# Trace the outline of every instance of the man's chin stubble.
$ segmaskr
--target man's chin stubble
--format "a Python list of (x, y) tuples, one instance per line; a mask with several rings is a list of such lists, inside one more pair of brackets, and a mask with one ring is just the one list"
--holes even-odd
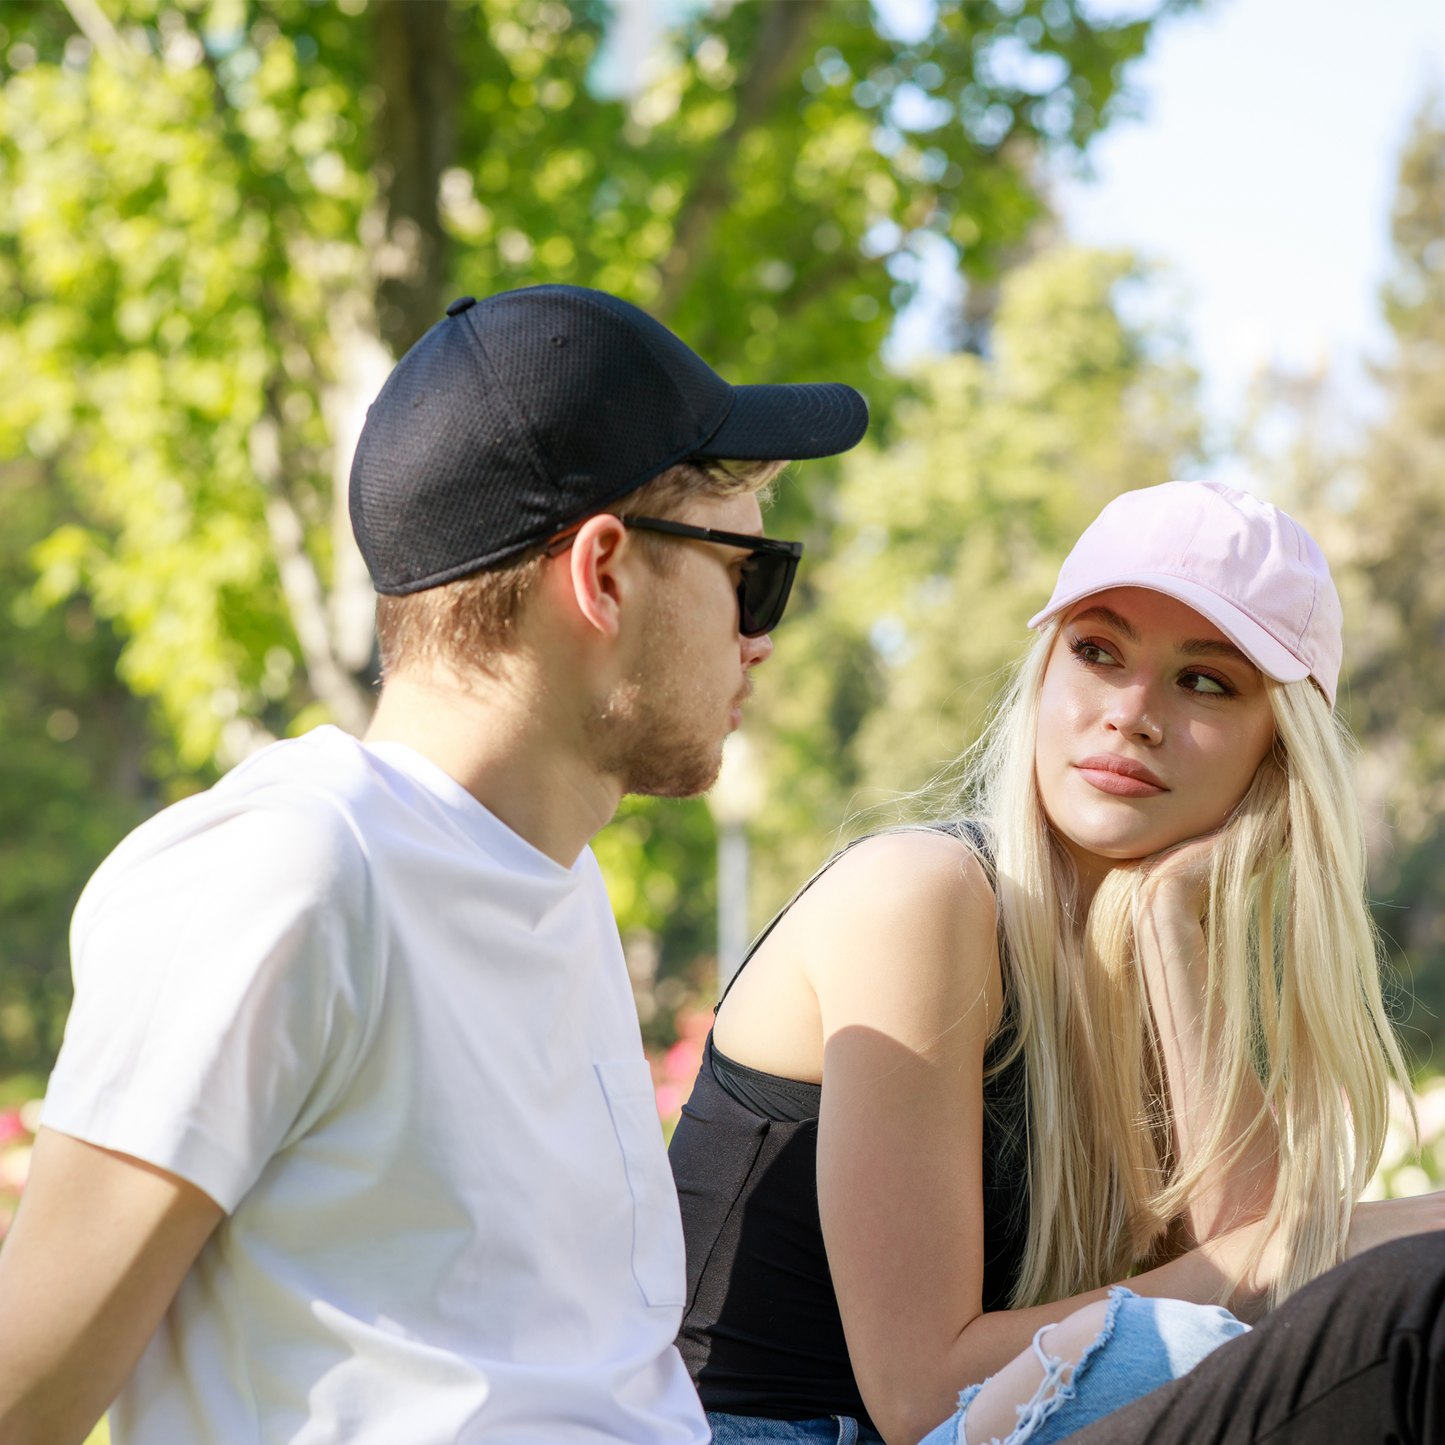
[[(590, 729), (602, 744), (599, 768), (621, 780), (625, 794), (678, 798), (695, 797), (708, 791), (719, 778), (725, 736), (699, 742), (694, 735), (684, 735), (683, 725), (648, 706), (647, 691), (634, 685), (618, 690), (592, 719)], [(749, 676), (728, 707), (740, 708), (752, 694), (753, 681)]]
[[(631, 736), (613, 740), (620, 744), (613, 753), (613, 765), (605, 769), (622, 779), (624, 793), (673, 798), (688, 798), (706, 793), (716, 782), (721, 769), (725, 736), (704, 742), (680, 735), (680, 729), (655, 718), (636, 724)], [(746, 696), (745, 691), (734, 705), (738, 705)]]
[(595, 764), (599, 771), (619, 779), (625, 794), (678, 798), (692, 797), (707, 791), (716, 780), (721, 767), (722, 739), (699, 742), (693, 737), (682, 735), (674, 722), (653, 716), (638, 717), (631, 709), (619, 709), (614, 706), (594, 717), (588, 727), (596, 743)]
[(710, 752), (675, 753), (667, 758), (636, 759), (638, 766), (624, 776), (624, 792), (632, 794), (672, 798), (689, 798), (705, 793), (716, 781), (721, 768), (722, 750), (720, 744)]

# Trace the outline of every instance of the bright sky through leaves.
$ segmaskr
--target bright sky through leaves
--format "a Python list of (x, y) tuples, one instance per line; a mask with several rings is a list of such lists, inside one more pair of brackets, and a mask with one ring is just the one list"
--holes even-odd
[(1097, 180), (1063, 184), (1058, 194), (1071, 234), (1089, 244), (1130, 247), (1173, 266), (1191, 299), (1187, 318), (1206, 382), (1206, 405), (1216, 421), (1234, 416), (1253, 371), (1271, 360), (1299, 368), (1335, 362), (1356, 406), (1369, 404), (1361, 354), (1381, 355), (1389, 349), (1376, 298), (1389, 264), (1387, 221), (1399, 149), (1429, 85), (1445, 86), (1445, 5), (1438, 0), (1377, 0), (1364, 10), (1346, 0), (1226, 0), (1162, 26), (1130, 79), (1143, 98), (1143, 119), (1116, 124), (1089, 151)]

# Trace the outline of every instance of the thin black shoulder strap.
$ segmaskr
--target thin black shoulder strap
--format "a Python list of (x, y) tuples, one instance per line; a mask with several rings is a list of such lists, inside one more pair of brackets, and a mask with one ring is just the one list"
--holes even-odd
[[(714, 1008), (715, 1014), (748, 963), (783, 918), (812, 885), (849, 851), (857, 845), (881, 834), (866, 834), (852, 841), (829, 858), (795, 893), (751, 943)], [(970, 846), (983, 863), (990, 885), (996, 887), (996, 870), (991, 842), (984, 827), (974, 820), (961, 819), (921, 825), (921, 829), (908, 829), (895, 831), (915, 831), (924, 830), (945, 832)]]
[(934, 830), (948, 833), (969, 844), (983, 864), (991, 887), (996, 887), (997, 874), (995, 857), (991, 839), (985, 826), (974, 819), (960, 819), (930, 825)]

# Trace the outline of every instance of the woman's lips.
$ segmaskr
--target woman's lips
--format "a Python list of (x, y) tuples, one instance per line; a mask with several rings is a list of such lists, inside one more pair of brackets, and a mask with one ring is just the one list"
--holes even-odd
[(1156, 796), (1169, 790), (1156, 775), (1142, 765), (1131, 760), (1113, 755), (1094, 755), (1074, 765), (1086, 780), (1098, 790), (1118, 796), (1139, 798)]

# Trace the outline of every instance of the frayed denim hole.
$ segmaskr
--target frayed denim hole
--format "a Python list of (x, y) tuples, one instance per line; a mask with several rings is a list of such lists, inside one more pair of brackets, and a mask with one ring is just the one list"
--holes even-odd
[(1073, 1398), (1081, 1378), (1091, 1363), (1093, 1358), (1111, 1339), (1115, 1331), (1119, 1312), (1126, 1300), (1139, 1298), (1134, 1292), (1122, 1286), (1111, 1286), (1108, 1295), (1109, 1303), (1104, 1322), (1095, 1338), (1084, 1350), (1075, 1366), (1068, 1385), (1064, 1387), (1068, 1392), (1068, 1398)]
[(967, 1410), (976, 1396), (983, 1390), (992, 1376), (988, 1376), (982, 1381), (966, 1387), (958, 1393), (956, 1412), (952, 1418), (956, 1421), (954, 1435), (955, 1445), (968, 1445), (965, 1423)]
[(1041, 1343), (1042, 1338), (1054, 1325), (1043, 1326), (1035, 1335), (1032, 1348), (1044, 1369), (1044, 1377), (1028, 1403), (1015, 1407), (1019, 1422), (1002, 1442), (988, 1442), (988, 1445), (1022, 1445), (1060, 1409), (1075, 1397), (1079, 1381), (1094, 1357), (1111, 1339), (1115, 1331), (1118, 1314), (1125, 1299), (1138, 1298), (1133, 1292), (1120, 1285), (1109, 1289), (1109, 1302), (1104, 1321), (1096, 1335), (1073, 1366), (1069, 1381), (1062, 1383), (1062, 1372), (1070, 1367), (1059, 1357), (1046, 1354)]
[(957, 1400), (957, 1410), (966, 1410), (973, 1400), (987, 1384), (993, 1376), (989, 1376), (983, 1381), (969, 1386), (959, 1392)]

